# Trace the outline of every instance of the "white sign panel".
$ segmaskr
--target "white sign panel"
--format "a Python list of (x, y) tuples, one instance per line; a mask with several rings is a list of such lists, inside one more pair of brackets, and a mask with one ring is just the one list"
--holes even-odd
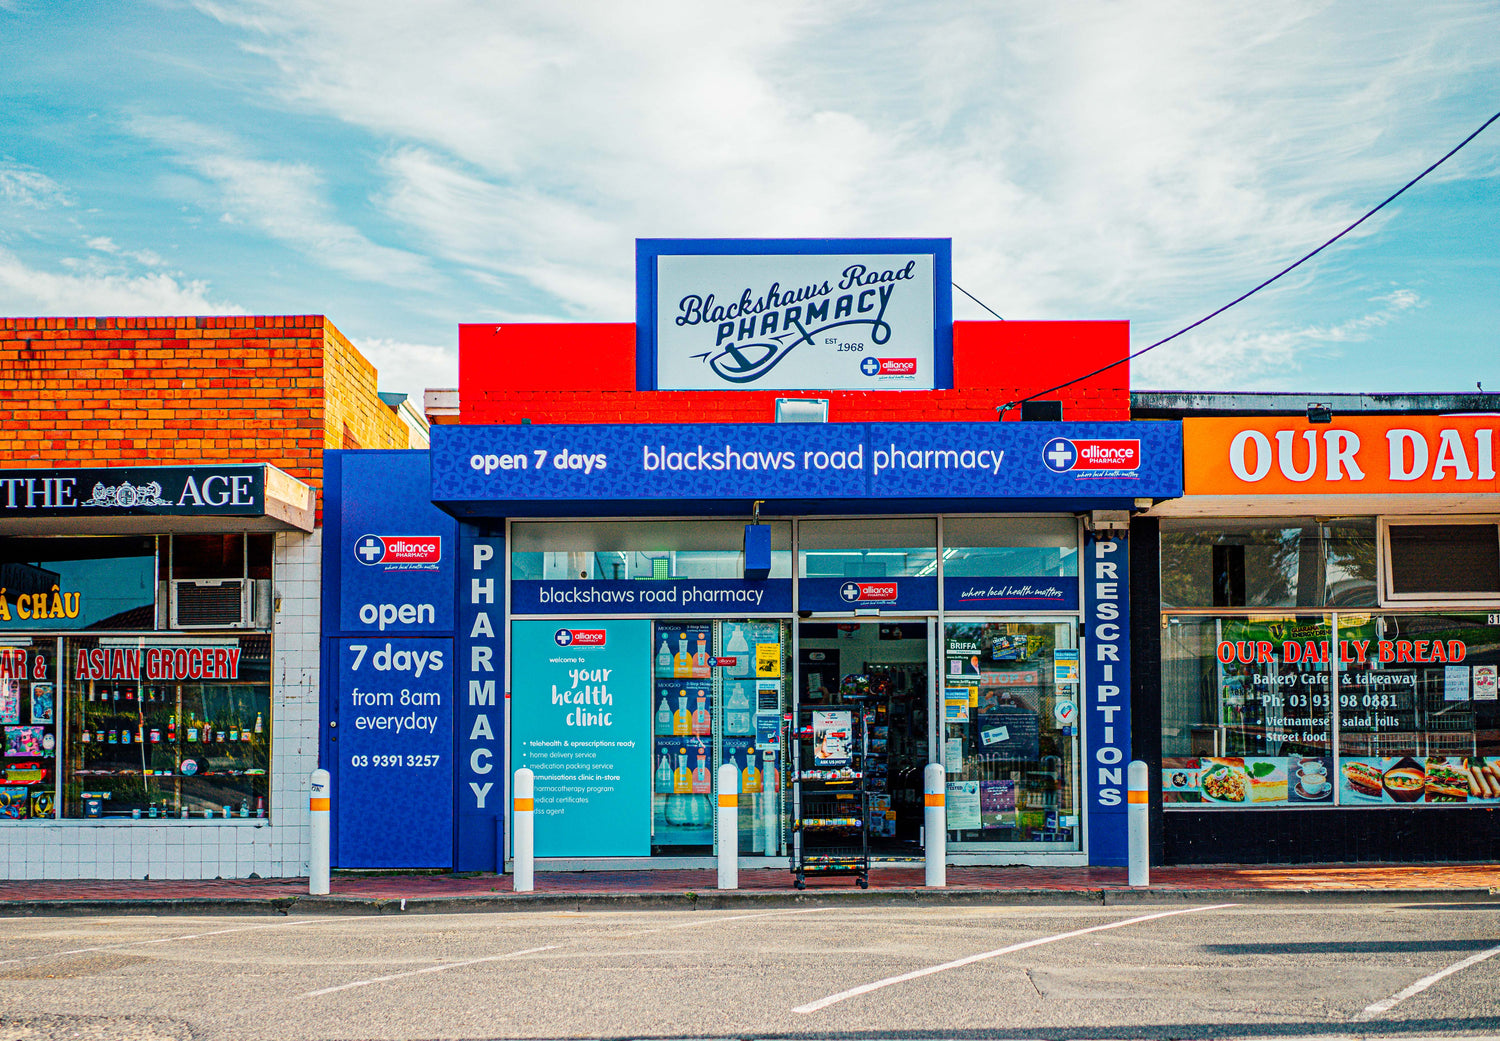
[(663, 390), (926, 389), (934, 388), (934, 257), (930, 254), (863, 254), (757, 255), (663, 255), (657, 258), (656, 387)]

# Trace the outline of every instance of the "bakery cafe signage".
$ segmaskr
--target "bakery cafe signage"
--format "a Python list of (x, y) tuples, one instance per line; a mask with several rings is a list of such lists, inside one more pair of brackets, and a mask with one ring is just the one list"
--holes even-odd
[(1335, 418), (1331, 424), (1311, 424), (1303, 417), (1247, 418), (1190, 418), (1183, 421), (1184, 451), (1184, 487), (1186, 495), (1420, 493), (1493, 493), (1500, 490), (1496, 469), (1496, 433), (1500, 417), (1405, 416)]
[(793, 242), (760, 244), (777, 252), (735, 252), (731, 241), (721, 253), (671, 252), (670, 242), (654, 257), (654, 318), (656, 390), (931, 389), (938, 385), (936, 340), (938, 269), (947, 267), (946, 240), (887, 240), (883, 243), (831, 240), (819, 243)]
[(0, 470), (0, 520), (11, 518), (126, 516), (133, 515), (206, 516), (236, 516), (259, 515), (265, 512), (265, 466), (255, 464), (205, 467), (133, 467), (27, 470)]

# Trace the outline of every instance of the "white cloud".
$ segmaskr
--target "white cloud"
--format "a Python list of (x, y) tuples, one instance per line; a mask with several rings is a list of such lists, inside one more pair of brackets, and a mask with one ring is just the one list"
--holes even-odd
[(407, 393), (420, 411), (423, 391), (430, 388), (449, 388), (458, 386), (458, 364), (456, 348), (426, 344), (417, 344), (375, 337), (350, 340), (377, 369), (377, 383), (381, 390)]
[(214, 299), (207, 283), (161, 272), (138, 274), (108, 270), (95, 264), (74, 262), (69, 271), (47, 271), (28, 265), (14, 254), (0, 248), (0, 314), (11, 316), (130, 315), (199, 315), (244, 313), (241, 308)]
[[(1425, 306), (1425, 301), (1412, 289), (1401, 287), (1371, 299), (1376, 309), (1337, 323), (1290, 328), (1272, 326), (1221, 333), (1212, 331), (1157, 348), (1133, 363), (1132, 386), (1176, 390), (1225, 389), (1228, 380), (1234, 390), (1271, 390), (1283, 387), (1314, 359), (1330, 357), (1345, 345), (1367, 343), (1373, 333), (1399, 319), (1406, 312)], [(1349, 390), (1353, 387), (1312, 387), (1316, 390)]]
[(0, 203), (10, 207), (28, 207), (38, 209), (70, 205), (67, 194), (60, 185), (36, 169), (4, 159), (0, 159)]
[[(1096, 2), (1053, 6), (764, 2), (751, 9), (677, 1), (646, 4), (368, 0), (255, 0), (232, 7), (199, 4), (283, 70), (273, 89), (288, 103), (364, 128), (389, 144), (381, 204), (445, 261), (501, 280), (515, 296), (496, 308), (534, 309), (548, 300), (557, 317), (629, 319), (633, 296), (631, 239), (659, 235), (953, 235), (958, 281), (1012, 318), (1130, 317), (1163, 329), (1211, 309), (1331, 234), (1443, 150), (1471, 115), (1455, 118), (1453, 99), (1494, 77), (1500, 10), (1452, 2), (1401, 8), (1280, 0), (1244, 7)], [(200, 166), (222, 184), (241, 185), (246, 176), (306, 180), (305, 170), (212, 168)], [(1220, 320), (1224, 335), (1252, 334), (1235, 313)], [(959, 298), (959, 316), (985, 317), (977, 306)]]
[(174, 161), (214, 183), (227, 210), (220, 218), (225, 223), (245, 223), (300, 251), (315, 263), (359, 280), (400, 287), (431, 286), (435, 277), (426, 259), (414, 253), (374, 243), (355, 227), (338, 219), (332, 205), (324, 198), (321, 175), (304, 163), (270, 161), (249, 156), (243, 144), (226, 133), (181, 119), (138, 117), (130, 121), (130, 130), (171, 150)]

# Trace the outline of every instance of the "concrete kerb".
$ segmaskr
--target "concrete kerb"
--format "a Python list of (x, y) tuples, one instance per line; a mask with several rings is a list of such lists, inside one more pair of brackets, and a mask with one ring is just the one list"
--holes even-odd
[(1401, 903), (1408, 904), (1500, 904), (1500, 889), (1167, 889), (1128, 890), (1095, 888), (1068, 890), (1034, 889), (987, 889), (955, 887), (938, 890), (915, 888), (865, 890), (767, 891), (691, 891), (644, 893), (493, 893), (405, 897), (315, 896), (260, 898), (17, 900), (0, 903), (0, 917), (84, 916), (382, 915), (464, 913), (523, 913), (529, 911), (699, 911), (831, 907), (1087, 905), (1101, 907), (1202, 903), (1307, 904)]

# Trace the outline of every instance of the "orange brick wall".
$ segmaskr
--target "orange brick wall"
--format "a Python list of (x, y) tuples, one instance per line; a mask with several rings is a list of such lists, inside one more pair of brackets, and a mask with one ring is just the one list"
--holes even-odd
[[(287, 316), (36, 318), (0, 318), (0, 466), (15, 468), (99, 465), (191, 464), (206, 461), (270, 463), (320, 488), (323, 448), (339, 448), (343, 423), (372, 440), (368, 447), (407, 447), (405, 429), (374, 395), (374, 369), (322, 315)], [(384, 429), (377, 407), (399, 431), (399, 444)]]
[(409, 429), (377, 396), (377, 371), (331, 323), (325, 323), (324, 376), (324, 447), (331, 448), (405, 449), (409, 447)]

